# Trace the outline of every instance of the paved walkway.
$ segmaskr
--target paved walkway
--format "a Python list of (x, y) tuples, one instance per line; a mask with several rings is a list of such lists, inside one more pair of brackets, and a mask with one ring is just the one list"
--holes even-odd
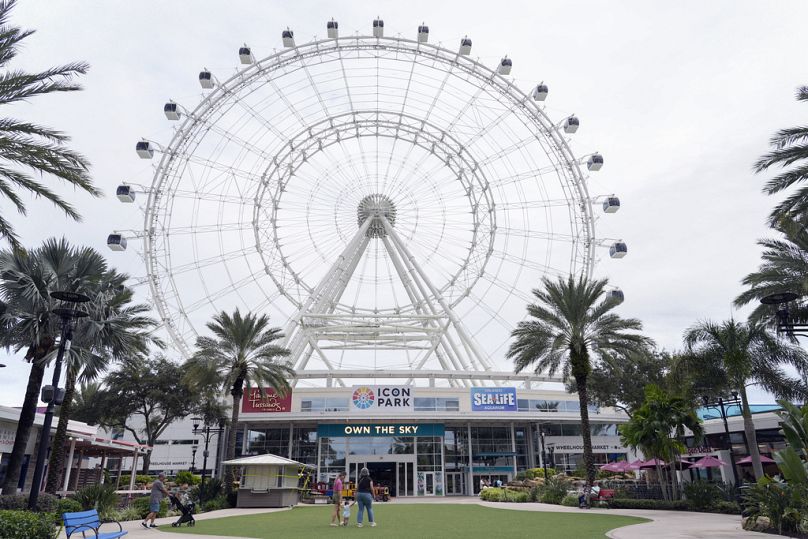
[[(488, 507), (521, 511), (593, 513), (630, 516), (650, 519), (651, 522), (633, 525), (612, 530), (606, 534), (612, 539), (758, 539), (778, 536), (745, 531), (741, 527), (741, 520), (739, 516), (718, 514), (677, 511), (666, 511), (619, 509), (599, 509), (583, 510), (562, 506), (537, 503), (505, 503), (483, 502), (476, 497), (437, 497), (435, 498), (410, 498), (394, 499), (392, 503), (398, 504), (437, 503), (462, 504), (476, 504)], [(223, 539), (225, 536), (163, 534), (158, 530), (146, 530), (142, 528), (139, 521), (122, 522), (123, 529), (129, 532), (125, 539), (153, 539), (157, 536), (167, 539), (182, 537), (192, 537), (198, 539)], [(277, 509), (228, 509), (195, 515), (196, 520), (203, 520), (234, 516), (282, 511), (289, 510), (285, 508)], [(177, 517), (157, 519), (157, 524), (167, 528)], [(302, 504), (298, 507), (316, 507)], [(114, 526), (104, 531), (112, 531)]]

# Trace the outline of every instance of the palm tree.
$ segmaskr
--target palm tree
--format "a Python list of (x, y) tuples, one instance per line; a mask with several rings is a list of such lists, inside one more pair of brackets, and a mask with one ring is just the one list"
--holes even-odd
[(65, 357), (66, 369), (65, 394), (63, 402), (59, 409), (59, 421), (54, 435), (46, 485), (46, 492), (56, 493), (64, 464), (68, 420), (71, 416), (73, 396), (77, 381), (88, 382), (93, 381), (115, 361), (122, 361), (135, 356), (146, 354), (151, 343), (162, 347), (162, 342), (149, 333), (158, 323), (146, 314), (151, 308), (146, 304), (131, 305), (134, 292), (125, 286), (128, 276), (113, 270), (105, 272), (87, 307), (91, 316), (76, 328), (70, 351)]
[[(802, 223), (783, 217), (773, 228), (784, 235), (779, 239), (762, 239), (757, 242), (763, 249), (762, 262), (758, 270), (747, 275), (742, 282), (748, 289), (737, 297), (735, 301), (736, 305), (741, 306), (758, 301), (765, 296), (786, 291), (794, 292), (802, 296), (808, 295), (808, 231)], [(766, 305), (758, 305), (751, 316), (753, 320), (771, 319), (778, 307)], [(802, 301), (797, 307), (791, 309), (791, 315), (801, 322), (808, 320), (808, 310)]]
[(537, 373), (548, 372), (551, 376), (560, 370), (565, 379), (574, 378), (579, 396), (585, 467), (587, 471), (587, 485), (590, 490), (595, 476), (588, 408), (587, 380), (597, 360), (605, 355), (620, 356), (644, 350), (653, 343), (649, 339), (634, 332), (642, 329), (641, 321), (634, 319), (625, 319), (610, 311), (618, 305), (617, 301), (604, 296), (608, 280), (591, 280), (583, 276), (576, 278), (571, 276), (566, 280), (553, 281), (547, 278), (542, 279), (543, 288), (532, 290), (537, 302), (527, 306), (529, 319), (519, 323), (512, 334), (513, 340), (506, 356), (514, 361), (516, 373), (532, 366)]
[(100, 278), (106, 270), (106, 263), (101, 255), (89, 248), (80, 249), (70, 246), (66, 240), (49, 239), (41, 246), (27, 253), (16, 249), (0, 251), (0, 297), (5, 304), (5, 309), (1, 316), (3, 330), (0, 334), (0, 345), (15, 352), (25, 351), (24, 359), (32, 365), (5, 480), (2, 489), (4, 493), (15, 494), (26, 446), (34, 420), (40, 389), (48, 361), (57, 347), (57, 338), (60, 333), (59, 319), (51, 314), (58, 303), (49, 296), (51, 291), (66, 290), (90, 294)]
[[(704, 434), (702, 425), (695, 411), (694, 403), (686, 398), (667, 393), (654, 384), (645, 387), (645, 402), (637, 409), (628, 422), (620, 427), (621, 442), (633, 449), (641, 449), (644, 455), (653, 457), (657, 462), (656, 466), (663, 489), (663, 493), (667, 499), (678, 499), (678, 484), (675, 471), (676, 458), (685, 448), (682, 440), (687, 428), (693, 433), (696, 443), (700, 442)], [(667, 489), (667, 480), (663, 481), (663, 474), (659, 461), (665, 459), (671, 466), (670, 482), (671, 490), (670, 496)]]
[[(22, 189), (34, 195), (48, 200), (74, 220), (80, 220), (80, 215), (74, 207), (38, 180), (35, 175), (50, 174), (95, 196), (101, 194), (93, 185), (88, 172), (88, 164), (84, 157), (66, 147), (69, 137), (63, 133), (43, 126), (7, 117), (0, 119), (0, 196), (5, 197), (22, 214), (26, 214), (26, 207), (18, 191)], [(0, 0), (0, 67), (5, 70), (0, 76), (0, 106), (26, 101), (35, 96), (57, 92), (76, 91), (82, 88), (72, 80), (78, 75), (86, 73), (88, 65), (82, 62), (73, 63), (51, 68), (39, 73), (30, 73), (17, 69), (12, 70), (7, 66), (17, 55), (20, 43), (32, 34), (33, 30), (24, 30), (7, 24), (10, 14), (16, 4), (16, 0)], [(15, 249), (21, 247), (10, 222), (0, 214), (0, 237), (7, 239)]]
[(732, 319), (719, 323), (701, 321), (686, 331), (684, 338), (687, 351), (680, 359), (685, 368), (696, 371), (706, 364), (711, 365), (718, 371), (714, 387), (719, 391), (730, 389), (738, 391), (741, 399), (741, 409), (748, 448), (752, 460), (755, 476), (758, 480), (763, 474), (758, 445), (746, 388), (756, 385), (782, 399), (792, 400), (806, 397), (807, 393), (804, 381), (789, 377), (783, 369), (787, 366), (795, 367), (802, 376), (808, 375), (808, 354), (800, 347), (777, 338), (763, 324), (752, 321), (744, 323)]
[[(789, 167), (767, 182), (764, 188), (764, 192), (770, 195), (778, 193), (787, 189), (796, 184), (805, 182), (808, 176), (808, 128), (804, 125), (780, 130), (770, 140), (770, 144), (774, 149), (760, 158), (755, 165), (755, 171), (759, 173), (765, 171), (774, 166)], [(783, 218), (802, 220), (808, 215), (808, 186), (802, 186), (774, 208), (769, 218), (770, 224), (774, 226)], [(808, 101), (808, 86), (804, 86), (797, 89), (796, 99), (800, 101)]]
[[(282, 395), (290, 390), (289, 380), (294, 376), (294, 370), (285, 362), (278, 359), (289, 355), (289, 351), (273, 343), (284, 337), (280, 329), (269, 327), (269, 318), (265, 315), (247, 314), (242, 316), (238, 309), (231, 315), (223, 311), (215, 315), (207, 327), (216, 337), (198, 337), (196, 344), (198, 350), (187, 363), (188, 379), (201, 387), (220, 386), (232, 396), (231, 422), (226, 447), (226, 459), (232, 459), (235, 455), (236, 434), (239, 418), (239, 405), (245, 390), (253, 386), (272, 389)], [(233, 476), (232, 468), (228, 466), (225, 477), (225, 485), (228, 492), (232, 490)]]

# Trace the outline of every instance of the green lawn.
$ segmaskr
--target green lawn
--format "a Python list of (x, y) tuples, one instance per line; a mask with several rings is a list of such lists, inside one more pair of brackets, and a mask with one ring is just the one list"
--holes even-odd
[(351, 525), (347, 528), (329, 528), (330, 506), (297, 507), (289, 511), (197, 521), (196, 527), (175, 529), (168, 526), (161, 526), (161, 531), (242, 537), (283, 539), (306, 538), (319, 538), (328, 536), (355, 537), (359, 534), (382, 536), (386, 539), (434, 537), (445, 538), (538, 537), (542, 539), (569, 539), (604, 538), (607, 530), (648, 521), (640, 518), (584, 513), (554, 513), (498, 509), (472, 505), (448, 504), (389, 504), (377, 503), (373, 506), (378, 527), (370, 528), (366, 523), (363, 529), (355, 528), (357, 505), (352, 508)]

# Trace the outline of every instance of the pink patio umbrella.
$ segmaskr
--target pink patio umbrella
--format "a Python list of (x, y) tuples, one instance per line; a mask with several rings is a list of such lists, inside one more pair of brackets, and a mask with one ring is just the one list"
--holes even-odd
[(674, 462), (674, 463), (666, 465), (666, 469), (670, 469), (672, 467), (675, 469), (680, 471), (689, 469), (694, 465), (690, 462), (677, 459)]
[(619, 461), (610, 463), (600, 467), (601, 470), (612, 472), (621, 473), (625, 473), (634, 469), (631, 464), (626, 461)]
[(666, 465), (665, 461), (655, 458), (640, 463), (639, 468), (642, 469), (655, 468), (657, 465), (662, 466)]
[(630, 463), (631, 469), (635, 470), (640, 469), (640, 468), (644, 461), (640, 459), (639, 459)]
[(726, 465), (727, 463), (713, 456), (705, 456), (693, 464), (692, 468), (702, 469), (711, 468), (717, 468)]
[[(736, 464), (741, 465), (752, 465), (752, 460), (750, 455), (737, 461), (736, 460)], [(760, 454), (760, 460), (762, 464), (773, 464), (777, 462), (770, 458)]]

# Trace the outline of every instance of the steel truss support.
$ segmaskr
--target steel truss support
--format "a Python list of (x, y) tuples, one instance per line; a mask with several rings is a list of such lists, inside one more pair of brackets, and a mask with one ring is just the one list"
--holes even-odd
[[(478, 373), (490, 371), (492, 367), (454, 313), (448, 303), (423, 270), (387, 219), (381, 214), (365, 220), (321, 281), (288, 324), (284, 344), (291, 352), (291, 358), (296, 371), (303, 374), (311, 357), (315, 355), (324, 363), (330, 374), (329, 379), (344, 386), (339, 372), (323, 350), (407, 350), (420, 352), (410, 372), (416, 372), (424, 367), (430, 358), (435, 358), (444, 371), (453, 373), (447, 380), (452, 387), (480, 385), (482, 380), (471, 376), (465, 380), (456, 373)], [(338, 304), (350, 280), (372, 239), (381, 241), (405, 290), (411, 305), (405, 306), (396, 314), (386, 313), (380, 314), (347, 312)], [(384, 228), (386, 234), (378, 238), (371, 238), (368, 232), (373, 223)], [(368, 377), (372, 379), (374, 371), (368, 369)], [(409, 384), (416, 377), (409, 377)]]

